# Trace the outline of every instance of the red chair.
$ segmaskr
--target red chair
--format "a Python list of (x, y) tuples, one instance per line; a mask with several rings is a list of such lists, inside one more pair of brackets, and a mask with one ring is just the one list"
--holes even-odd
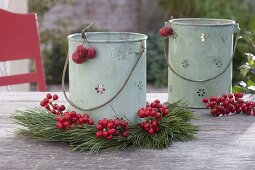
[(37, 21), (36, 14), (19, 14), (13, 13), (0, 9), (0, 62), (7, 61), (25, 59), (33, 59), (35, 66), (35, 72), (26, 73), (22, 74), (5, 76), (0, 78), (0, 86), (12, 85), (17, 84), (37, 82), (37, 87), (38, 91), (46, 91), (45, 79), (42, 60), (40, 48), (40, 41), (37, 26)]

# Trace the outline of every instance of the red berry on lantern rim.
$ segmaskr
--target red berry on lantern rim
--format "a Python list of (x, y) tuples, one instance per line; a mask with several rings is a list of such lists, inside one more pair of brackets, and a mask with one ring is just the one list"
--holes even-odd
[(76, 51), (78, 54), (80, 56), (84, 58), (86, 57), (88, 50), (84, 47), (82, 45), (78, 45), (80, 46), (77, 46)]
[(84, 57), (80, 55), (79, 55), (77, 51), (76, 51), (72, 54), (72, 58), (73, 62), (75, 62), (77, 64), (81, 64), (85, 61), (85, 57)]
[(94, 59), (96, 56), (96, 49), (92, 47), (90, 47), (87, 49), (87, 53), (86, 57), (90, 59)]
[(165, 37), (169, 36), (173, 34), (173, 29), (172, 28), (168, 26), (166, 26), (162, 27), (159, 31), (159, 34), (164, 37)]

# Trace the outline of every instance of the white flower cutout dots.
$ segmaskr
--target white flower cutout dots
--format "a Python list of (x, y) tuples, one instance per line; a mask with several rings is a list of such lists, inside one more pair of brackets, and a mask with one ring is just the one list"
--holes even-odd
[(105, 90), (104, 85), (97, 85), (97, 87), (95, 89), (97, 93), (102, 94), (104, 93), (106, 89)]

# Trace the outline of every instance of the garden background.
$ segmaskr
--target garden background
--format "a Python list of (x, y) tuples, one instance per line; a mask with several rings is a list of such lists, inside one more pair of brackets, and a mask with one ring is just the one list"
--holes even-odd
[[(121, 31), (140, 32), (148, 35), (147, 48), (147, 83), (152, 87), (158, 89), (167, 87), (167, 68), (163, 56), (163, 44), (162, 40), (157, 31), (163, 26), (164, 22), (172, 18), (189, 17), (201, 17), (233, 19), (240, 24), (241, 32), (241, 36), (246, 31), (255, 31), (255, 1), (253, 0), (163, 0), (72, 0), (29, 0), (29, 8), (30, 12), (36, 12), (38, 16), (39, 28), (41, 36), (42, 51), (47, 82), (47, 85), (55, 85), (61, 83), (61, 76), (65, 58), (67, 53), (67, 41), (66, 36), (71, 33), (78, 32), (94, 21), (93, 28), (89, 31)], [(238, 67), (247, 61), (244, 54), (248, 52), (254, 54), (254, 49), (247, 41), (240, 40), (238, 44), (233, 64), (233, 85), (243, 79), (239, 72)]]

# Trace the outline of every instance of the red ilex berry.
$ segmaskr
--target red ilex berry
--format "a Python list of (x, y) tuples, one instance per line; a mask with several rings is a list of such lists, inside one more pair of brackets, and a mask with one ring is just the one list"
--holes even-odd
[(64, 111), (66, 109), (64, 105), (60, 105), (59, 107), (59, 111)]
[(94, 59), (96, 56), (96, 49), (92, 47), (90, 47), (87, 49), (87, 53), (86, 57), (89, 59)]
[(102, 136), (102, 131), (97, 131), (96, 133), (96, 137), (101, 138)]
[(61, 129), (63, 129), (63, 124), (59, 122), (57, 122), (56, 126)]
[(49, 111), (53, 114), (56, 114), (57, 113), (56, 110), (51, 110)]
[(80, 56), (84, 58), (86, 58), (86, 56), (88, 52), (88, 50), (84, 47), (82, 45), (78, 45), (80, 46), (77, 46), (76, 51), (78, 54)]
[(152, 128), (151, 127), (148, 131), (149, 135), (153, 135), (154, 133), (154, 129)]
[(43, 108), (46, 104), (44, 101), (41, 101), (40, 104)]
[(208, 98), (203, 98), (202, 101), (204, 103), (208, 103)]
[(169, 36), (173, 34), (173, 29), (172, 28), (168, 26), (166, 26), (162, 27), (159, 31), (159, 34), (164, 37), (165, 37)]
[(233, 94), (228, 94), (228, 98), (230, 99), (233, 98)]
[(211, 114), (216, 116), (220, 116), (227, 115), (231, 113), (236, 113), (238, 114), (242, 112), (247, 115), (255, 114), (255, 102), (244, 101), (243, 98), (242, 100), (243, 94), (241, 93), (236, 93), (232, 94), (224, 94), (220, 97), (216, 97), (212, 96), (210, 97), (210, 101), (208, 104), (205, 99), (202, 99), (202, 102), (205, 103), (207, 108), (211, 110)]
[(150, 104), (147, 104), (146, 107), (140, 109), (137, 113), (140, 118), (144, 118), (142, 119), (146, 121), (142, 121), (144, 122), (140, 123), (140, 127), (146, 131), (149, 135), (152, 135), (159, 132), (160, 130), (159, 124), (159, 120), (160, 120), (169, 114), (169, 111), (163, 104), (162, 105), (158, 99), (156, 100)]
[(47, 95), (46, 93), (46, 98), (42, 99), (44, 100), (40, 102), (40, 105), (49, 111), (53, 114), (59, 115), (57, 114), (62, 114), (62, 110), (63, 111), (65, 110), (65, 106), (63, 105), (57, 106), (59, 105), (53, 102), (58, 99), (58, 98), (57, 94), (51, 95), (53, 94), (48, 93)]
[(108, 140), (112, 140), (113, 139), (113, 135), (110, 135), (105, 138)]
[(76, 116), (76, 112), (75, 111), (71, 111), (70, 114), (71, 117), (75, 117)]
[(51, 97), (53, 96), (49, 93), (45, 96), (49, 99), (53, 98)]
[(88, 123), (89, 125), (93, 125), (94, 124), (94, 120), (90, 119), (89, 118)]
[(78, 126), (83, 126), (83, 124), (92, 125), (94, 124), (94, 122), (93, 120), (89, 118), (88, 114), (86, 114), (86, 113), (82, 115), (78, 113), (74, 112), (76, 111), (72, 111), (70, 112), (65, 112), (57, 116), (56, 121), (57, 119), (57, 124), (62, 124), (63, 129), (70, 129), (77, 125)]
[(103, 136), (106, 137), (109, 135), (108, 131), (103, 131)]
[(96, 128), (98, 131), (102, 131), (103, 129), (103, 128), (99, 123), (96, 127)]
[(215, 101), (215, 97), (211, 96), (210, 99), (211, 102), (214, 102)]
[(82, 45), (78, 45), (80, 46), (77, 46), (76, 50), (72, 55), (72, 60), (77, 64), (81, 64), (85, 61), (87, 53), (88, 53), (88, 50), (84, 47)]
[(76, 50), (72, 55), (72, 59), (74, 63), (75, 62), (77, 64), (81, 64), (85, 61), (85, 57), (82, 57), (81, 54), (80, 56)]
[(46, 104), (50, 103), (49, 102), (49, 99), (48, 98), (44, 98), (43, 102)]
[(56, 94), (53, 95), (53, 100), (58, 100), (58, 95)]
[(127, 136), (128, 138), (128, 132), (126, 131), (122, 133), (122, 136), (126, 138)]
[[(106, 138), (104, 139), (109, 140), (113, 139), (114, 136), (120, 136), (127, 137), (129, 132), (128, 122), (125, 120), (120, 120), (119, 118), (113, 119), (115, 120), (104, 118), (103, 120), (99, 120), (97, 125), (96, 126), (97, 131), (96, 135), (97, 137), (101, 137)], [(100, 134), (97, 132), (102, 132), (102, 135), (98, 135)]]

